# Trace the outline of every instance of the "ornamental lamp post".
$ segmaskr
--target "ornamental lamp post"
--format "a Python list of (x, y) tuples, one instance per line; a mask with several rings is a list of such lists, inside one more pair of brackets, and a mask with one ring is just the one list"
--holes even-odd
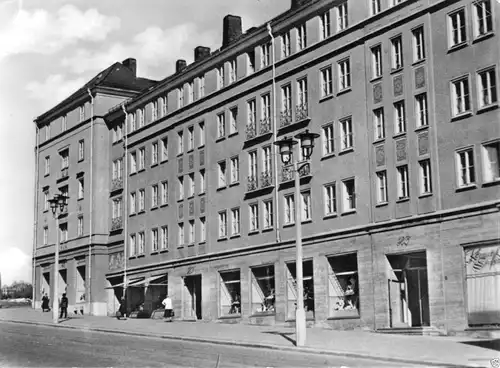
[(52, 199), (49, 199), (50, 206), (53, 215), (56, 220), (56, 234), (57, 232), (56, 241), (55, 253), (54, 268), (54, 289), (53, 312), (53, 323), (59, 323), (59, 300), (58, 296), (59, 278), (59, 255), (60, 239), (59, 218), (66, 208), (67, 204), (68, 197), (61, 193), (54, 195)]
[(304, 162), (299, 168), (297, 159), (293, 157), (293, 147), (300, 142), (300, 146), (297, 148), (302, 150), (302, 156), (306, 162), (309, 160), (312, 154), (314, 146), (314, 142), (320, 135), (315, 133), (311, 133), (307, 130), (304, 132), (300, 133), (295, 136), (296, 140), (286, 137), (274, 143), (278, 147), (283, 165), (289, 165), (292, 160), (295, 190), (295, 217), (296, 239), (296, 272), (297, 290), (296, 313), (296, 346), (304, 346), (306, 341), (306, 316), (304, 306), (303, 269), (302, 237), (301, 220), (301, 210), (299, 197), (300, 195), (300, 179), (299, 170), (310, 163)]

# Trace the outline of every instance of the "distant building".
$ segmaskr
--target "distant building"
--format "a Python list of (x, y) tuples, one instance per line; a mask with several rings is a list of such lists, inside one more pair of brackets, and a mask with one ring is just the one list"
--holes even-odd
[[(92, 118), (84, 87), (78, 94), (36, 120), (39, 129), (36, 274), (37, 303), (42, 291), (50, 291), (55, 238), (53, 217), (44, 208), (44, 197), (57, 190), (68, 191), (71, 198), (66, 222), (61, 226), (62, 250), (61, 292), (67, 288), (71, 304), (92, 302), (92, 314), (113, 314), (126, 284), (129, 308), (153, 311), (166, 291), (173, 297), (176, 318), (259, 324), (294, 324), (295, 305), (295, 201), (300, 201), (303, 227), (305, 300), (309, 323), (340, 328), (394, 329), (400, 327), (448, 332), (500, 323), (500, 290), (492, 286), (500, 280), (499, 191), (500, 116), (498, 106), (499, 17), (500, 3), (491, 0), (435, 1), (383, 1), (294, 0), (290, 10), (269, 21), (273, 39), (266, 24), (243, 33), (239, 16), (224, 17), (222, 47), (213, 53), (206, 47), (196, 47), (194, 64), (178, 60), (174, 74), (140, 92), (125, 88), (99, 93), (96, 85)], [(281, 163), (272, 142), (305, 129), (321, 134), (309, 165), (301, 171), (301, 198), (294, 198), (293, 173)], [(88, 148), (89, 121), (94, 123), (94, 154), (79, 155), (82, 139)], [(71, 111), (72, 120), (71, 134), (54, 131), (64, 125), (64, 111)]]

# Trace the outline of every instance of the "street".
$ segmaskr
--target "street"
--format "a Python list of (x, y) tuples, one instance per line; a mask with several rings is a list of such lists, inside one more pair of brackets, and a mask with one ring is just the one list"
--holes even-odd
[(221, 368), (236, 367), (380, 367), (410, 367), (411, 365), (351, 358), (305, 354), (274, 350), (244, 348), (240, 347), (131, 336), (20, 324), (0, 322), (0, 366), (5, 368), (14, 367), (158, 367), (217, 367)]

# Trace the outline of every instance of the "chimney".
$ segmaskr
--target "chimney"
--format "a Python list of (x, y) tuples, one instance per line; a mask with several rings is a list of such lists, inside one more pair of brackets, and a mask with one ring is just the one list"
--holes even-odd
[(222, 46), (223, 48), (227, 46), (238, 38), (242, 35), (242, 24), (241, 17), (232, 15), (226, 15), (223, 20), (223, 37)]
[(203, 59), (210, 55), (211, 50), (210, 49), (210, 48), (202, 46), (197, 46), (194, 50), (194, 60), (195, 62)]
[(305, 4), (311, 0), (291, 0), (291, 9), (295, 9), (300, 7), (304, 5)]
[(185, 69), (187, 65), (186, 60), (180, 59), (176, 61), (176, 73), (178, 73)]
[(133, 72), (134, 76), (137, 76), (137, 63), (136, 59), (132, 58), (129, 58), (122, 61), (122, 65), (123, 65)]

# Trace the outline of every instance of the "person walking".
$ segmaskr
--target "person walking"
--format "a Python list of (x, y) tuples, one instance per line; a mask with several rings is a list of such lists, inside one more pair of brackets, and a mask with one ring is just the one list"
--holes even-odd
[(42, 298), (42, 310), (43, 312), (48, 311), (50, 311), (49, 303), (49, 299), (47, 294), (45, 294)]
[(65, 320), (66, 319), (68, 318), (67, 312), (68, 304), (68, 299), (66, 295), (66, 293), (63, 293), (60, 303), (60, 314), (59, 318), (62, 319), (64, 315)]
[(173, 320), (174, 313), (173, 312), (172, 300), (168, 294), (167, 294), (165, 298), (162, 302), (163, 306), (165, 307), (164, 316), (164, 321), (168, 322), (172, 322)]
[(122, 297), (120, 301), (120, 306), (118, 311), (116, 315), (117, 319), (119, 320), (123, 317), (126, 321), (127, 317), (127, 310), (125, 297)]

